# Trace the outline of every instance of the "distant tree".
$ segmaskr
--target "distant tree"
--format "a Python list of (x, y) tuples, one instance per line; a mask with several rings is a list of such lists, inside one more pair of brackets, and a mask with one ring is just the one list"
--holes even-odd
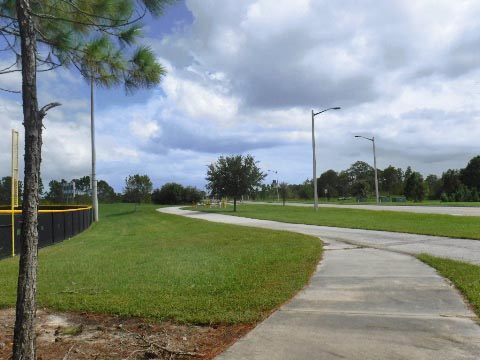
[(336, 171), (332, 170), (328, 170), (323, 173), (320, 176), (317, 180), (317, 188), (319, 197), (323, 196), (326, 188), (327, 192), (327, 198), (333, 197), (337, 197), (338, 195), (337, 187), (338, 183), (338, 175)]
[(182, 202), (188, 204), (197, 203), (203, 199), (205, 194), (204, 192), (200, 190), (195, 187), (190, 186), (186, 186), (188, 187), (185, 187), (183, 192), (182, 195)]
[[(0, 205), (10, 205), (11, 203), (11, 176), (7, 176), (0, 179)], [(19, 201), (21, 201), (23, 192), (22, 189), (22, 183), (23, 182), (19, 181), (18, 189), (19, 193)]]
[(397, 194), (403, 194), (403, 172), (401, 168), (396, 168), (390, 165), (390, 166), (384, 169), (379, 175), (380, 189), (384, 192), (390, 195)]
[(183, 186), (177, 183), (171, 182), (172, 183), (167, 183), (162, 186), (161, 189), (156, 189), (152, 194), (152, 202), (156, 204), (166, 204), (175, 205), (183, 203), (183, 195), (185, 190)]
[(208, 165), (207, 175), (206, 180), (208, 181), (207, 186), (213, 195), (221, 197), (228, 196), (234, 198), (234, 211), (236, 211), (236, 206), (237, 200), (243, 195), (249, 195), (261, 182), (267, 176), (257, 167), (257, 163), (251, 155), (241, 156), (243, 155), (236, 155), (234, 156), (221, 157), (214, 163)]
[(125, 180), (125, 186), (123, 196), (124, 202), (131, 203), (149, 203), (151, 200), (151, 196), (153, 185), (150, 179), (147, 175), (142, 175), (137, 174), (133, 175), (129, 175)]
[(370, 185), (368, 181), (363, 179), (354, 182), (351, 189), (352, 195), (358, 198), (367, 198), (370, 190)]
[(49, 183), (49, 190), (47, 193), (45, 198), (50, 202), (56, 204), (62, 204), (64, 203), (64, 199), (63, 186), (68, 182), (64, 179), (60, 180), (62, 181), (52, 180)]
[(471, 159), (465, 168), (460, 171), (460, 179), (463, 184), (472, 189), (477, 189), (475, 190), (480, 191), (480, 154)]
[(443, 173), (441, 179), (441, 191), (445, 193), (446, 195), (450, 197), (450, 196), (458, 191), (461, 185), (460, 174), (461, 173), (457, 170), (449, 169)]
[(115, 191), (107, 182), (103, 180), (99, 180), (97, 185), (98, 191), (98, 201), (104, 203), (112, 203), (116, 201), (117, 197)]
[(337, 180), (336, 189), (339, 196), (343, 197), (347, 197), (351, 195), (351, 182), (350, 177), (347, 171), (341, 171), (338, 175)]
[(430, 174), (432, 175), (428, 175), (425, 179), (425, 183), (427, 192), (427, 197), (430, 199), (440, 199), (441, 194), (442, 190), (442, 185), (440, 180), (436, 175)]
[(279, 194), (282, 200), (283, 204), (284, 207), (288, 197), (289, 191), (289, 187), (287, 183), (285, 182), (281, 182), (279, 185)]
[(91, 180), (89, 175), (76, 179), (71, 180), (75, 183), (75, 187), (78, 194), (86, 194), (86, 195), (90, 194), (91, 188)]
[(425, 187), (424, 180), (421, 174), (417, 172), (412, 171), (405, 180), (404, 195), (410, 200), (417, 202), (419, 202), (423, 200), (425, 196)]

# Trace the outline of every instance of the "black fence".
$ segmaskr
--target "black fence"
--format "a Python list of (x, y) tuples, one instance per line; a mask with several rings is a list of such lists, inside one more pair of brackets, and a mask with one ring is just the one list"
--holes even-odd
[[(39, 247), (43, 247), (51, 245), (72, 237), (88, 228), (92, 222), (92, 211), (91, 207), (70, 205), (72, 206), (41, 206), (39, 210), (38, 219)], [(12, 255), (12, 219), (9, 207), (0, 207), (0, 258), (8, 257)], [(21, 210), (18, 208), (14, 216), (14, 245), (15, 253), (19, 255), (20, 249), (21, 221)]]

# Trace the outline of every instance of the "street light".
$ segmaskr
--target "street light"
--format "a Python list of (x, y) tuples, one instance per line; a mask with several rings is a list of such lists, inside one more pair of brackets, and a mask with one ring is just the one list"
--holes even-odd
[(276, 187), (277, 197), (277, 201), (279, 201), (279, 189), (278, 176), (278, 172), (275, 170), (271, 170), (267, 169), (268, 172), (271, 172), (276, 174)]
[(332, 110), (339, 110), (342, 108), (338, 107), (331, 107), (333, 108), (328, 108), (320, 111), (316, 113), (312, 109), (312, 138), (313, 160), (313, 171), (314, 193), (314, 211), (316, 212), (318, 209), (318, 195), (317, 191), (316, 170), (316, 162), (315, 145), (315, 141), (314, 122), (314, 118), (315, 116), (327, 111)]
[(362, 138), (371, 141), (373, 144), (374, 165), (375, 178), (375, 182), (376, 200), (377, 205), (379, 202), (379, 198), (378, 179), (376, 161), (375, 139), (374, 137), (370, 138), (358, 135), (355, 135), (356, 138)]

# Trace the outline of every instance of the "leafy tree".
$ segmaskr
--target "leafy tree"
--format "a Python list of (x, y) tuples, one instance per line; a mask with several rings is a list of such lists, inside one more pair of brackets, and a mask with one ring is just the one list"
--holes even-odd
[(152, 194), (152, 202), (156, 204), (167, 204), (174, 205), (182, 203), (183, 199), (184, 187), (180, 184), (172, 182), (173, 183), (167, 183), (163, 185), (161, 189), (156, 189)]
[(341, 171), (338, 175), (337, 179), (337, 183), (336, 187), (338, 195), (344, 197), (350, 196), (351, 192), (351, 186), (350, 177), (347, 171)]
[(97, 185), (98, 187), (98, 200), (101, 202), (106, 203), (110, 203), (114, 202), (118, 199), (114, 190), (106, 181), (102, 180), (100, 180)]
[(381, 176), (379, 173), (379, 179), (381, 187), (380, 187), (382, 191), (390, 195), (395, 194), (399, 194), (403, 193), (403, 172), (401, 168), (396, 168), (390, 165), (381, 172)]
[(188, 186), (186, 187), (185, 187), (183, 192), (182, 195), (182, 202), (188, 204), (197, 203), (203, 199), (204, 197), (204, 192), (196, 188), (197, 187)]
[(354, 182), (352, 186), (352, 195), (357, 197), (358, 198), (366, 198), (368, 197), (368, 193), (370, 189), (370, 183), (365, 180), (361, 179)]
[(471, 189), (475, 188), (478, 191), (480, 191), (480, 154), (470, 160), (466, 167), (460, 171), (460, 178), (461, 182)]
[(133, 175), (129, 175), (125, 180), (125, 187), (123, 195), (124, 202), (131, 203), (149, 203), (151, 200), (151, 196), (153, 185), (150, 179), (147, 175), (142, 175), (137, 174)]
[(75, 187), (78, 194), (89, 194), (91, 190), (91, 183), (90, 176), (87, 175), (77, 179), (73, 179), (72, 181), (75, 182)]
[(287, 183), (285, 182), (281, 182), (279, 185), (279, 190), (280, 196), (282, 200), (283, 204), (284, 207), (288, 196), (289, 192), (289, 187)]
[(449, 169), (443, 173), (441, 179), (441, 190), (449, 196), (457, 192), (461, 184), (460, 176), (460, 172), (457, 170)]
[(213, 195), (221, 197), (229, 196), (234, 198), (234, 212), (236, 208), (237, 199), (244, 195), (248, 195), (254, 191), (255, 187), (260, 185), (261, 181), (266, 177), (266, 174), (262, 173), (256, 164), (258, 164), (251, 155), (243, 156), (239, 154), (234, 156), (220, 157), (217, 162), (209, 165), (206, 179), (208, 182), (207, 187)]
[(327, 191), (327, 198), (333, 197), (337, 197), (338, 195), (337, 187), (338, 183), (338, 175), (336, 171), (332, 170), (328, 170), (321, 174), (317, 181), (318, 197), (323, 196), (325, 188)]
[[(11, 176), (7, 176), (0, 179), (0, 205), (10, 205), (11, 203)], [(19, 202), (22, 198), (22, 183), (23, 182), (19, 181), (19, 187), (18, 185), (19, 195)]]
[(428, 175), (425, 179), (425, 183), (427, 190), (427, 195), (429, 199), (439, 199), (441, 195), (441, 182), (439, 178), (435, 175), (431, 174), (432, 175)]
[(419, 172), (412, 171), (405, 180), (405, 185), (404, 194), (407, 198), (416, 201), (414, 202), (419, 202), (423, 200), (425, 196), (425, 188), (423, 176)]
[(50, 202), (54, 203), (55, 204), (60, 204), (64, 203), (64, 201), (63, 186), (68, 182), (64, 179), (60, 180), (62, 181), (52, 180), (49, 183), (49, 190), (46, 195), (46, 199)]
[(14, 337), (13, 359), (35, 359), (35, 347), (34, 324), (36, 304), (36, 289), (37, 267), (39, 183), (43, 121), (48, 111), (61, 104), (52, 102), (39, 109), (36, 80), (37, 71), (50, 70), (60, 66), (68, 66), (77, 68), (83, 76), (100, 85), (111, 86), (123, 82), (127, 91), (140, 87), (150, 87), (157, 83), (164, 72), (148, 47), (140, 47), (129, 54), (130, 45), (133, 45), (140, 34), (138, 21), (147, 13), (160, 14), (167, 0), (74, 0), (70, 1), (50, 0), (2, 0), (0, 4), (2, 50), (10, 50), (13, 55), (12, 65), (2, 69), (0, 73), (15, 72), (14, 65), (21, 61), (23, 113), (24, 117), (23, 122), (25, 129), (25, 177), (21, 239), (21, 249), (18, 282), (16, 321)]

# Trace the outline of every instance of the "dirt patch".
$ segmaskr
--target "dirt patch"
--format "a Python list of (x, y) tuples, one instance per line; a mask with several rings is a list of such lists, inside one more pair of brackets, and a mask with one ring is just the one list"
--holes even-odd
[[(156, 323), (137, 318), (128, 318), (82, 313), (63, 313), (37, 310), (37, 359), (42, 360), (61, 359), (65, 360), (88, 359), (126, 359), (130, 360), (143, 359), (212, 359), (249, 331), (254, 325), (187, 326), (168, 322)], [(0, 359), (7, 359), (11, 358), (15, 309), (0, 310)]]

